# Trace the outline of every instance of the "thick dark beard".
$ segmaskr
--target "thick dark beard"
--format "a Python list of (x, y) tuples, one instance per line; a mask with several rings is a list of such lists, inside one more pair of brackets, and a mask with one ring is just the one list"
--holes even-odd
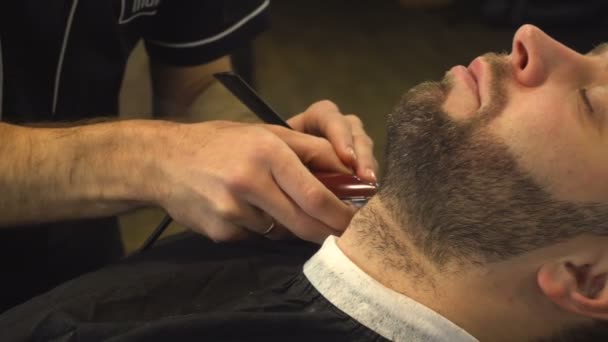
[(456, 122), (440, 109), (449, 90), (449, 82), (423, 84), (410, 91), (389, 117), (387, 124), (387, 150), (385, 173), (379, 193), (384, 202), (389, 203), (396, 219), (405, 228), (403, 233), (439, 268), (449, 261), (473, 263), (485, 263), (497, 261), (562, 241), (584, 233), (608, 234), (608, 208), (604, 203), (580, 204), (556, 200), (535, 182), (528, 172), (521, 169), (506, 144), (488, 132), (485, 126), (501, 113), (506, 101), (500, 77), (507, 76), (497, 56), (494, 60), (492, 96), (493, 103), (471, 120), (464, 122)]

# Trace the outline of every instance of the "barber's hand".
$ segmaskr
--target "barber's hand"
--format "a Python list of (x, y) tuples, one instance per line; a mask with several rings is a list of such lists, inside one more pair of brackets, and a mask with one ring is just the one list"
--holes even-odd
[(326, 100), (317, 102), (312, 105), (304, 112), (291, 118), (288, 122), (291, 127), (299, 131), (317, 136), (324, 137), (330, 141), (336, 153), (344, 164), (352, 168), (358, 177), (369, 182), (377, 182), (376, 176), (378, 169), (378, 164), (373, 155), (373, 141), (365, 132), (361, 121), (356, 115), (345, 115), (341, 114), (337, 106), (331, 101)]
[[(158, 202), (176, 221), (217, 241), (237, 240), (264, 233), (273, 222), (278, 226), (267, 237), (280, 238), (289, 235), (285, 228), (300, 238), (320, 243), (330, 234), (338, 235), (346, 228), (356, 210), (345, 204), (316, 179), (305, 165), (312, 169), (347, 173), (350, 171), (337, 156), (334, 149), (344, 158), (348, 160), (348, 147), (350, 143), (364, 153), (369, 152), (356, 143), (357, 139), (348, 137), (360, 133), (358, 127), (330, 112), (331, 120), (322, 119), (321, 114), (310, 110), (290, 123), (306, 131), (330, 136), (330, 140), (344, 146), (334, 147), (326, 139), (276, 126), (264, 125), (252, 125), (224, 122), (213, 122), (198, 124), (177, 124), (168, 128), (162, 140), (164, 152), (156, 157), (160, 166), (158, 188)], [(369, 157), (359, 158), (367, 161)]]

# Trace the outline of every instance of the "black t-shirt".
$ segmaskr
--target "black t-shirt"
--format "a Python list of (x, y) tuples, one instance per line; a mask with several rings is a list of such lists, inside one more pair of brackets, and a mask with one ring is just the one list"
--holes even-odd
[[(202, 64), (228, 54), (263, 30), (267, 24), (267, 0), (3, 0), (0, 3), (0, 119), (7, 122), (20, 123), (43, 121), (67, 121), (117, 114), (119, 91), (127, 59), (137, 41), (142, 38), (153, 62), (181, 66)], [(109, 218), (56, 223), (0, 231), (0, 312), (76, 275), (95, 269), (122, 256), (122, 247), (116, 218)]]
[(1, 111), (3, 120), (13, 122), (72, 120), (103, 115), (115, 115), (118, 109), (118, 95), (127, 59), (137, 41), (143, 39), (151, 59), (159, 63), (182, 66), (203, 64), (229, 53), (265, 28), (268, 0), (102, 0), (8, 0), (0, 2), (1, 89), (2, 97)]
[(303, 263), (317, 250), (319, 246), (300, 241), (273, 241), (262, 239), (231, 244), (215, 244), (199, 236), (188, 233), (161, 242), (157, 247), (117, 264), (68, 282), (7, 312), (0, 317), (0, 327), (4, 341), (40, 340), (87, 341), (265, 341), (387, 341), (350, 317), (331, 304), (311, 285), (302, 272)]

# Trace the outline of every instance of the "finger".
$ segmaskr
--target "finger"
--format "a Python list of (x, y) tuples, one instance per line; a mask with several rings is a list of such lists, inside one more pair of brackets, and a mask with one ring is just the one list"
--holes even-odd
[[(268, 205), (267, 209), (272, 215), (277, 216), (277, 222), (282, 228), (276, 227), (277, 232), (274, 231), (267, 235), (266, 238), (274, 239), (285, 238), (292, 234), (304, 240), (321, 244), (329, 235), (338, 235), (339, 231), (334, 230), (304, 213), (294, 202), (290, 200), (282, 193), (269, 194), (269, 200), (273, 202), (279, 202), (279, 204)], [(279, 222), (279, 218), (289, 223), (284, 224)], [(259, 205), (266, 206), (262, 201)], [(282, 234), (279, 236), (276, 234)]]
[[(234, 208), (229, 209), (229, 212), (225, 212), (219, 216), (232, 225), (226, 224), (224, 229), (232, 232), (237, 235), (231, 240), (239, 240), (251, 238), (255, 236), (260, 237), (264, 237), (273, 240), (279, 240), (294, 236), (284, 227), (280, 224), (271, 216), (255, 206), (242, 201), (234, 201)], [(235, 233), (234, 227), (238, 227), (242, 228), (249, 234), (245, 234), (241, 232)], [(266, 189), (260, 189), (260, 191), (266, 191)]]
[[(221, 194), (216, 196), (217, 203), (223, 203), (222, 207), (215, 206), (214, 211), (221, 213), (224, 221), (238, 222), (242, 226), (249, 227), (249, 231), (260, 237), (268, 230), (273, 218), (276, 226), (271, 233), (267, 234), (267, 238), (276, 239), (288, 236), (280, 226), (283, 221), (290, 230), (295, 226), (295, 231), (297, 236), (310, 241), (321, 242), (327, 236), (333, 233), (332, 229), (310, 217), (294, 204), (279, 187), (272, 175), (272, 165), (284, 161), (291, 163), (302, 169), (306, 170), (296, 155), (283, 141), (262, 156), (264, 164), (260, 164), (253, 169), (244, 164), (239, 170), (241, 174), (234, 177), (227, 183), (228, 195), (223, 198), (218, 198)], [(238, 194), (238, 201), (234, 200), (231, 194)], [(266, 174), (259, 175), (261, 171)], [(253, 174), (259, 174), (252, 178)], [(254, 213), (246, 213), (250, 210)]]
[(377, 181), (378, 164), (374, 156), (373, 151), (374, 144), (372, 139), (367, 135), (359, 118), (353, 115), (347, 115), (346, 118), (351, 122), (355, 151), (358, 157), (357, 164), (355, 171), (357, 176), (363, 180), (370, 182), (376, 183)]
[[(283, 225), (296, 236), (305, 240), (321, 243), (330, 234), (339, 235), (347, 226), (354, 212), (332, 194), (304, 167), (300, 164), (298, 159), (292, 151), (286, 149), (282, 152), (277, 152), (270, 168), (272, 176), (258, 182), (244, 194), (246, 200), (275, 218), (276, 222)], [(306, 189), (311, 188), (310, 182), (320, 195), (315, 195), (311, 199), (306, 194), (314, 193)], [(280, 163), (275, 160), (280, 160), (291, 166), (281, 167)], [(282, 183), (291, 183), (286, 186)]]
[(258, 208), (251, 205), (247, 203), (240, 203), (238, 210), (238, 216), (236, 215), (229, 219), (232, 223), (236, 225), (244, 228), (256, 234), (261, 235), (268, 230), (269, 227), (274, 223), (274, 219), (264, 212)]
[(255, 219), (245, 220), (241, 226), (244, 227), (253, 233), (257, 235), (265, 237), (274, 240), (284, 239), (290, 236), (293, 236), (285, 227), (280, 224), (272, 217), (258, 208), (251, 205), (247, 205), (252, 211), (256, 213)]
[(277, 236), (277, 234), (283, 234), (280, 227), (283, 227), (294, 235), (304, 240), (314, 242), (320, 244), (330, 235), (336, 235), (340, 232), (335, 230), (305, 213), (302, 209), (283, 192), (275, 184), (272, 190), (265, 193), (263, 197), (259, 197), (251, 200), (275, 218), (277, 226), (274, 231), (266, 235), (267, 238), (274, 239), (282, 238), (284, 236)]
[(207, 216), (200, 222), (205, 222), (203, 225), (199, 224), (195, 227), (195, 230), (205, 235), (214, 242), (222, 242), (239, 241), (249, 239), (252, 237), (253, 233), (228, 221), (216, 216), (212, 217)]
[(330, 101), (325, 100), (313, 104), (303, 113), (296, 116), (288, 121), (294, 128), (297, 127), (300, 131), (311, 134), (324, 137), (329, 140), (341, 161), (345, 164), (354, 168), (357, 162), (357, 156), (355, 151), (351, 126), (339, 110), (337, 106)]
[[(335, 112), (339, 113), (340, 111), (336, 104), (328, 100), (323, 100), (314, 103), (308, 107), (305, 111), (299, 114), (294, 116), (288, 120), (289, 125), (294, 129), (299, 131), (317, 135), (321, 133), (321, 131), (317, 122), (319, 115), (325, 112)], [(310, 119), (309, 117), (313, 117), (315, 119)]]
[(267, 125), (266, 128), (270, 130), (282, 139), (296, 154), (301, 161), (311, 169), (319, 171), (333, 171), (343, 173), (353, 173), (338, 157), (334, 149), (329, 141), (323, 138), (317, 137), (302, 133), (282, 127), (277, 126)]
[[(277, 151), (277, 158), (271, 168), (271, 171), (275, 181), (279, 186), (296, 205), (309, 216), (314, 218), (335, 230), (344, 230), (355, 212), (340, 200), (304, 167), (297, 162), (297, 158), (292, 151), (286, 150), (284, 151)], [(281, 221), (285, 224), (290, 222)]]
[(293, 238), (294, 236), (286, 227), (278, 223), (275, 223), (275, 226), (271, 232), (267, 234), (263, 235), (265, 237), (271, 240), (283, 240)]
[[(278, 227), (274, 227), (276, 223), (274, 219), (262, 210), (245, 201), (236, 199), (228, 194), (220, 198), (216, 198), (215, 213), (219, 218), (217, 225), (223, 226), (230, 231), (234, 231), (232, 227), (239, 227), (247, 230), (255, 235), (262, 236), (271, 235), (265, 234), (272, 225), (272, 237), (279, 238), (285, 235), (274, 231)], [(242, 187), (231, 189), (238, 192)]]
[(208, 237), (217, 242), (240, 240), (251, 237), (248, 231), (257, 235), (263, 233), (270, 225), (272, 218), (268, 217), (264, 212), (239, 199), (235, 198), (233, 193), (220, 191), (215, 194), (215, 198), (210, 210), (206, 211), (204, 217), (199, 218), (199, 222), (203, 222), (205, 226), (200, 228)]

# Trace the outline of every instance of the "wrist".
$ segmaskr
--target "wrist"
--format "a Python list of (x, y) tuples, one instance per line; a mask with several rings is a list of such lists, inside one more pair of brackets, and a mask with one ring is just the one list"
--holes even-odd
[(123, 170), (124, 177), (126, 181), (127, 192), (132, 199), (148, 204), (161, 206), (162, 202), (170, 193), (170, 185), (167, 181), (167, 163), (170, 163), (171, 154), (176, 151), (172, 147), (173, 131), (182, 124), (168, 121), (154, 120), (138, 120), (138, 121), (125, 122), (121, 135), (129, 142), (127, 160), (121, 161), (131, 166)]
[(161, 135), (171, 123), (159, 121), (139, 120), (130, 120), (62, 129), (53, 132), (57, 137), (59, 151), (64, 157), (64, 162), (67, 166), (66, 185), (80, 190), (80, 199), (97, 203), (125, 203), (132, 207), (156, 203), (160, 195), (158, 164), (158, 146), (161, 139)]

